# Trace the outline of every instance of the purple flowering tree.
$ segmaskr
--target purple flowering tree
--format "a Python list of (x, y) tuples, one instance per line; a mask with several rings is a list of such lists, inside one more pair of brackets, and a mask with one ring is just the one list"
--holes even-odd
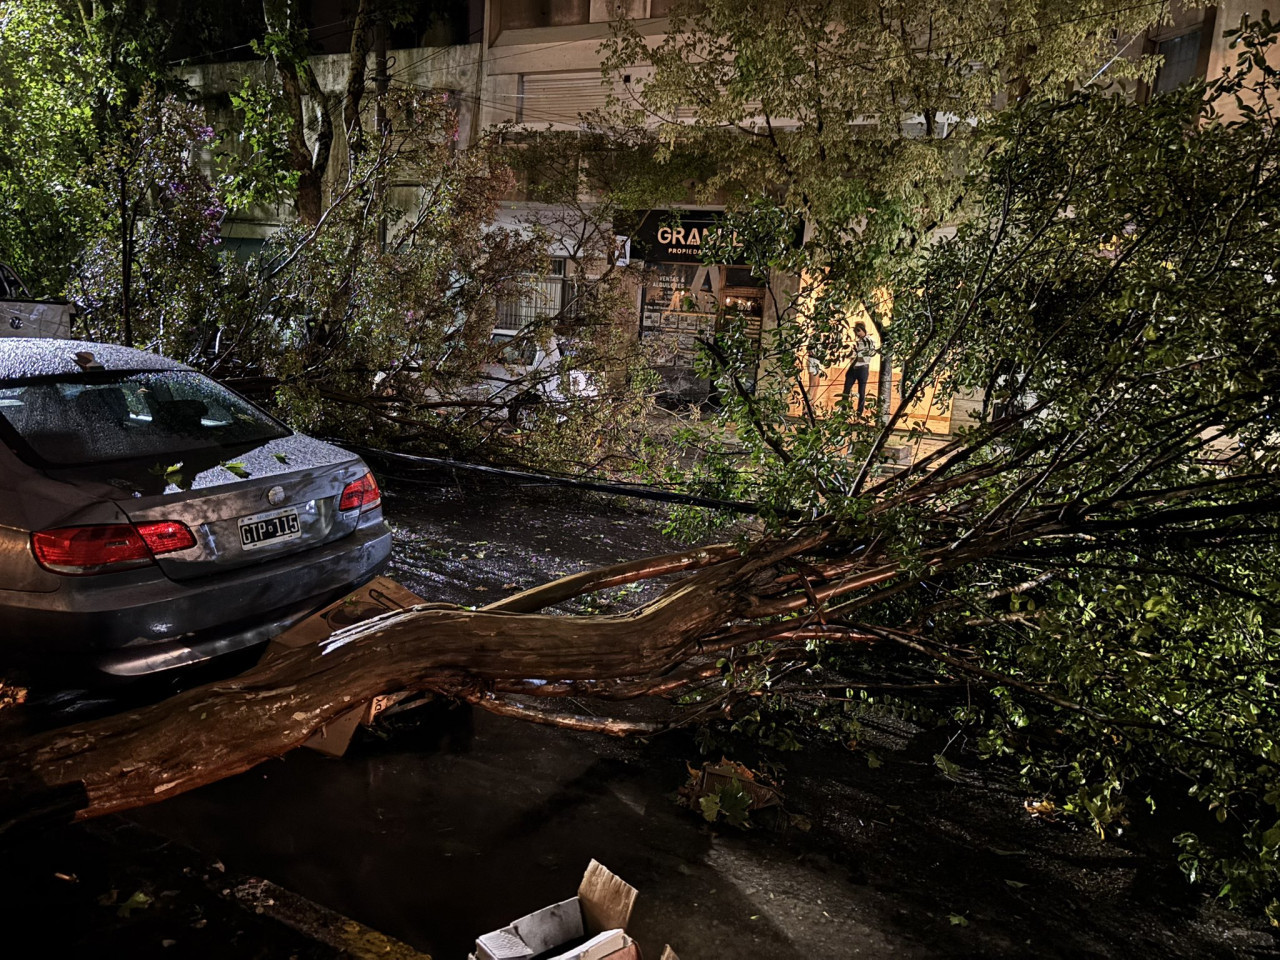
[(215, 136), (201, 109), (147, 89), (119, 128), (118, 135), (104, 142), (87, 172), (95, 193), (97, 221), (88, 232), (84, 252), (72, 281), (72, 296), (86, 308), (88, 332), (98, 339), (173, 347), (199, 334), (220, 281), (217, 254), (219, 228), (226, 208), (205, 171), (207, 152)]

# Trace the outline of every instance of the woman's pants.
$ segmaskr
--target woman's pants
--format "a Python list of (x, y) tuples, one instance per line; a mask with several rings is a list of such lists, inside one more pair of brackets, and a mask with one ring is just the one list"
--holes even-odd
[(866, 391), (869, 377), (869, 363), (858, 363), (850, 366), (846, 372), (841, 395), (842, 399), (847, 398), (854, 382), (858, 384), (858, 394), (857, 415), (861, 416), (864, 412)]

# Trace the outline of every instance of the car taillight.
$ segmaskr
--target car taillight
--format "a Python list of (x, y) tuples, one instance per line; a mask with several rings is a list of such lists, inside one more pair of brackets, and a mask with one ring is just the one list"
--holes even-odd
[(362, 513), (379, 506), (381, 502), (380, 490), (372, 473), (368, 472), (361, 478), (346, 485), (340, 497), (339, 506), (339, 511), (346, 511), (359, 508)]
[(64, 528), (32, 533), (32, 547), (38, 561), (46, 568), (59, 573), (94, 573), (104, 568), (147, 563), (153, 559), (140, 533), (129, 525), (102, 525)]
[(160, 521), (135, 525), (138, 532), (153, 555), (185, 550), (196, 545), (195, 537), (189, 528), (183, 523), (174, 521)]
[(150, 563), (155, 555), (189, 548), (196, 543), (194, 535), (183, 523), (172, 521), (161, 521), (136, 525), (118, 524), (59, 528), (32, 533), (31, 540), (33, 553), (40, 564), (51, 571), (66, 574), (94, 574)]

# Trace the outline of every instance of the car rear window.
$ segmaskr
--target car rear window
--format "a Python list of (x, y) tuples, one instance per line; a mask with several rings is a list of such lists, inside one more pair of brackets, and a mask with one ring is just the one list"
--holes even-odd
[(260, 409), (205, 376), (191, 371), (145, 371), (31, 379), (27, 381), (0, 381), (0, 416), (41, 464), (71, 466), (253, 444), (289, 435), (290, 431)]

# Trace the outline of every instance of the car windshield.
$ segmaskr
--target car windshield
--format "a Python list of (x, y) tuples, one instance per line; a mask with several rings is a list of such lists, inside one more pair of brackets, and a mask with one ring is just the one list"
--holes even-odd
[(0, 382), (0, 415), (39, 462), (51, 466), (75, 466), (184, 452), (250, 445), (289, 435), (289, 430), (259, 409), (203, 375), (190, 371), (146, 371), (130, 373), (91, 374)]

